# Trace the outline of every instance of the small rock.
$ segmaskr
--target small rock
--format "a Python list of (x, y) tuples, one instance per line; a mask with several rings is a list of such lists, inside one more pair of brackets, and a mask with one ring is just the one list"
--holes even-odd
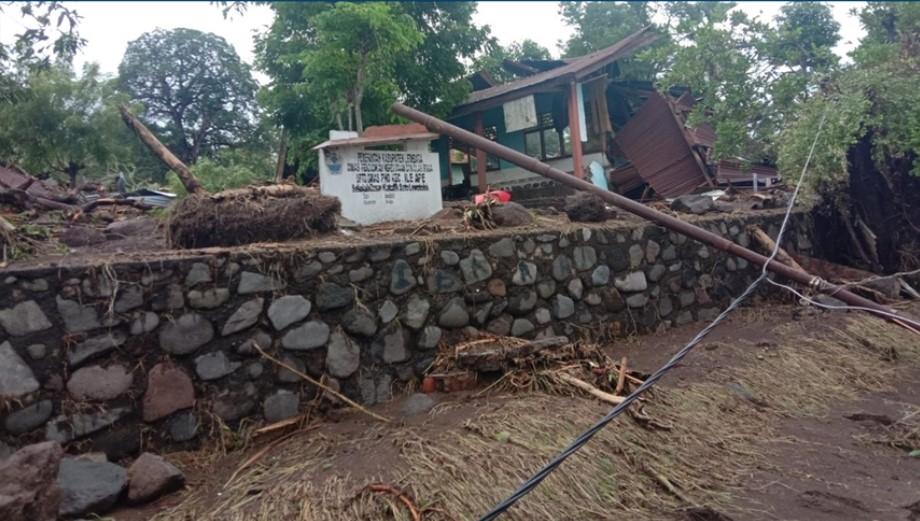
[(574, 275), (575, 271), (571, 259), (563, 253), (555, 258), (552, 265), (552, 275), (555, 280), (561, 282), (566, 281), (570, 276)]
[(492, 216), (495, 223), (501, 227), (510, 227), (527, 225), (532, 223), (534, 219), (530, 211), (520, 204), (513, 202), (508, 202), (503, 204), (494, 206), (492, 212)]
[(382, 323), (387, 324), (394, 320), (398, 314), (399, 310), (395, 303), (388, 299), (379, 307), (378, 311), (378, 315)]
[(317, 348), (326, 344), (330, 334), (330, 327), (324, 322), (316, 320), (312, 320), (288, 331), (282, 339), (282, 346), (286, 349), (303, 351)]
[(61, 501), (61, 491), (57, 483), (58, 469), (64, 451), (57, 442), (44, 442), (25, 446), (6, 458), (0, 457), (0, 519), (7, 521), (55, 521), (58, 517), (58, 512)]
[(638, 292), (646, 290), (648, 286), (644, 272), (640, 271), (635, 271), (615, 279), (615, 285), (617, 289), (627, 292)]
[(479, 249), (474, 249), (470, 251), (470, 255), (459, 262), (462, 274), (467, 285), (473, 284), (484, 281), (491, 277), (492, 273), (492, 268), (484, 254)]
[(429, 394), (419, 393), (414, 393), (405, 399), (400, 409), (402, 414), (406, 416), (413, 416), (427, 413), (438, 403)]
[(46, 424), (45, 435), (47, 440), (65, 443), (96, 433), (114, 424), (131, 412), (126, 406), (92, 413), (76, 413), (69, 416), (62, 415), (57, 417)]
[(53, 326), (34, 299), (17, 304), (11, 308), (0, 310), (0, 324), (7, 332), (10, 336), (22, 336), (44, 330)]
[(407, 256), (411, 256), (420, 253), (421, 249), (421, 244), (418, 242), (408, 243), (404, 248), (404, 254)]
[(124, 468), (111, 463), (72, 458), (63, 458), (58, 469), (57, 483), (61, 490), (62, 496), (59, 511), (60, 516), (76, 516), (86, 514), (92, 514), (101, 515), (111, 509), (117, 502), (128, 481), (127, 473)]
[(702, 214), (714, 208), (713, 198), (706, 196), (689, 194), (675, 198), (672, 202), (670, 206), (672, 210), (696, 214)]
[(489, 323), (486, 328), (492, 334), (499, 336), (506, 336), (510, 333), (513, 320), (513, 317), (506, 315), (501, 315)]
[(660, 317), (665, 318), (673, 312), (674, 308), (672, 300), (668, 297), (664, 296), (659, 299), (658, 305), (659, 307), (659, 313)]
[(356, 343), (341, 329), (337, 329), (330, 337), (327, 351), (326, 362), (326, 366), (330, 374), (337, 378), (346, 378), (352, 375), (358, 368), (360, 364), (360, 346)]
[(555, 296), (551, 304), (553, 316), (558, 319), (565, 319), (573, 315), (575, 310), (574, 302), (571, 298), (560, 294)]
[(283, 289), (287, 286), (283, 281), (258, 273), (243, 271), (237, 289), (237, 294), (244, 295), (263, 292), (276, 291)]
[(138, 285), (131, 285), (120, 291), (114, 305), (114, 311), (118, 313), (124, 313), (139, 307), (143, 305), (144, 301), (143, 289)]
[(252, 355), (257, 353), (256, 345), (257, 346), (262, 349), (266, 349), (272, 346), (272, 338), (268, 333), (263, 330), (259, 329), (252, 334), (249, 338), (240, 344), (237, 348), (237, 353), (244, 355)]
[(542, 325), (548, 323), (552, 320), (551, 314), (549, 310), (545, 308), (539, 308), (535, 311), (534, 316), (538, 324)]
[(318, 254), (317, 257), (323, 264), (328, 264), (334, 262), (338, 256), (334, 252), (330, 251), (323, 251)]
[(39, 278), (34, 280), (24, 280), (20, 282), (20, 287), (25, 290), (40, 293), (48, 291), (49, 287), (47, 280)]
[(649, 240), (646, 246), (645, 255), (646, 261), (649, 263), (654, 263), (658, 256), (661, 251), (661, 246), (657, 242), (653, 240)]
[(515, 319), (512, 325), (511, 332), (512, 336), (521, 337), (534, 331), (535, 327), (532, 322), (526, 319), (520, 318)]
[(460, 257), (456, 252), (449, 250), (444, 250), (440, 252), (440, 256), (443, 263), (448, 266), (452, 266), (457, 265), (460, 261)]
[(579, 278), (573, 278), (569, 283), (567, 287), (569, 295), (575, 300), (579, 300), (582, 298), (584, 290), (584, 286), (582, 282)]
[(462, 299), (458, 297), (450, 300), (442, 309), (438, 319), (439, 325), (450, 329), (455, 329), (463, 327), (469, 324), (470, 317)]
[(428, 326), (423, 329), (419, 336), (418, 343), (418, 347), (422, 349), (432, 349), (437, 347), (442, 337), (442, 329), (436, 326)]
[(648, 274), (648, 279), (653, 282), (656, 282), (660, 280), (662, 276), (666, 273), (667, 269), (663, 264), (656, 264), (649, 269)]
[(355, 269), (349, 271), (349, 281), (353, 283), (359, 283), (369, 279), (374, 276), (374, 269), (366, 265), (359, 268)]
[(267, 422), (272, 423), (280, 421), (297, 416), (299, 412), (300, 399), (298, 395), (286, 390), (278, 390), (263, 401), (263, 416)]
[(637, 293), (627, 296), (626, 300), (627, 305), (631, 308), (640, 308), (645, 306), (648, 302), (649, 298), (647, 294), (643, 293)]
[(597, 263), (597, 257), (595, 249), (590, 246), (576, 246), (573, 251), (573, 255), (575, 267), (578, 271), (584, 271), (592, 268)]
[(391, 278), (389, 287), (390, 293), (397, 296), (405, 294), (414, 288), (417, 284), (411, 266), (404, 259), (400, 259), (394, 262), (391, 271)]
[[(287, 383), (296, 383), (301, 382), (302, 378), (294, 372), (284, 367), (279, 367), (277, 371), (277, 378), (280, 382)], [(289, 355), (286, 355), (281, 358), (284, 365), (289, 366), (301, 373), (304, 373), (306, 369), (304, 362), (299, 359)]]
[(591, 292), (585, 297), (584, 301), (589, 305), (594, 306), (600, 305), (602, 302), (602, 298), (597, 292)]
[(538, 282), (536, 287), (539, 296), (543, 299), (548, 299), (555, 294), (556, 290), (556, 285), (555, 281), (551, 280), (545, 280)]
[(537, 295), (535, 291), (531, 289), (527, 289), (525, 290), (519, 290), (514, 292), (509, 300), (509, 304), (508, 308), (512, 314), (519, 315), (523, 315), (531, 311), (536, 306), (537, 300)]
[(61, 316), (64, 322), (65, 328), (68, 333), (87, 331), (101, 327), (96, 310), (90, 306), (83, 306), (75, 301), (67, 300), (57, 296), (56, 301), (58, 312)]
[(351, 305), (354, 299), (354, 291), (350, 288), (343, 287), (337, 284), (329, 282), (325, 282), (318, 285), (315, 299), (317, 306), (320, 311), (325, 311), (342, 308)]
[(392, 251), (392, 249), (388, 247), (376, 247), (371, 250), (367, 258), (372, 262), (381, 262), (386, 260), (390, 258)]
[(184, 442), (193, 439), (197, 434), (199, 423), (197, 417), (193, 411), (185, 411), (177, 413), (168, 423), (168, 430), (170, 438), (174, 441), (179, 442)]
[(37, 428), (45, 424), (51, 416), (53, 409), (53, 400), (41, 400), (20, 410), (10, 413), (4, 420), (4, 427), (9, 434), (18, 435), (24, 434)]
[(203, 283), (212, 282), (211, 268), (206, 264), (201, 262), (197, 262), (192, 265), (187, 274), (185, 280), (185, 284), (190, 287)]
[[(223, 396), (214, 401), (213, 412), (225, 422), (234, 422), (250, 414), (256, 407), (256, 402), (247, 396), (246, 389), (252, 383), (247, 383), (244, 387), (243, 393), (235, 393)], [(254, 387), (250, 389), (254, 390)]]
[(152, 422), (167, 416), (179, 410), (192, 407), (195, 403), (195, 390), (191, 379), (181, 368), (164, 363), (160, 363), (153, 367), (148, 374), (147, 388), (143, 400), (143, 418), (145, 422)]
[(591, 279), (593, 286), (603, 286), (608, 285), (611, 273), (609, 267), (605, 265), (599, 265), (592, 273)]
[(106, 368), (99, 366), (92, 366), (79, 369), (73, 373), (67, 383), (68, 392), (77, 400), (110, 400), (122, 395), (131, 387), (133, 380), (131, 372), (121, 365), (112, 365)]
[(135, 504), (147, 502), (182, 488), (185, 482), (185, 477), (181, 471), (160, 456), (146, 452), (139, 456), (129, 468), (127, 473), (128, 483), (128, 501)]
[(196, 372), (201, 379), (205, 381), (215, 380), (223, 377), (235, 371), (241, 366), (241, 362), (234, 362), (229, 360), (223, 351), (218, 351), (199, 356), (195, 360), (195, 364)]
[(565, 198), (565, 202), (564, 211), (571, 222), (602, 222), (607, 220), (608, 214), (604, 201), (596, 194), (584, 192), (578, 192)]
[(346, 331), (352, 334), (368, 337), (373, 336), (377, 330), (377, 326), (375, 317), (366, 311), (358, 309), (354, 309), (345, 313), (342, 319), (342, 324)]
[(213, 339), (214, 333), (212, 324), (198, 313), (187, 313), (175, 320), (167, 323), (160, 329), (159, 338), (160, 347), (165, 351), (172, 354), (181, 355), (190, 354)]
[(421, 328), (426, 322), (430, 309), (430, 305), (429, 301), (414, 294), (409, 298), (406, 311), (402, 321), (406, 326), (416, 330)]
[(428, 277), (427, 282), (429, 293), (447, 293), (459, 291), (463, 288), (463, 284), (458, 275), (450, 271), (438, 269), (432, 272)]
[(126, 336), (122, 333), (118, 331), (113, 332), (90, 338), (82, 342), (67, 352), (67, 357), (69, 365), (73, 367), (78, 366), (90, 359), (106, 353), (123, 344), (126, 340)]
[(212, 288), (204, 290), (190, 290), (187, 295), (189, 304), (192, 308), (201, 309), (213, 309), (219, 307), (229, 300), (230, 294), (228, 288)]
[(32, 344), (27, 346), (26, 350), (30, 357), (34, 360), (39, 360), (44, 359), (47, 354), (47, 347), (43, 344)]
[(408, 335), (404, 329), (397, 324), (393, 324), (381, 333), (381, 336), (374, 341), (374, 352), (380, 354), (384, 362), (389, 364), (402, 362), (408, 360), (410, 356), (408, 341)]
[(16, 398), (38, 390), (40, 386), (28, 364), (16, 353), (9, 341), (0, 344), (0, 398)]
[(276, 330), (280, 331), (293, 324), (302, 320), (308, 316), (312, 306), (309, 300), (299, 295), (287, 295), (274, 300), (269, 307), (267, 314), (269, 319)]
[(228, 319), (222, 329), (222, 336), (227, 336), (252, 327), (258, 320), (263, 308), (264, 303), (264, 299), (260, 297), (244, 302)]
[(490, 294), (495, 297), (505, 297), (507, 290), (504, 281), (500, 279), (495, 278), (488, 281), (487, 288)]
[(515, 245), (513, 239), (506, 237), (490, 245), (488, 249), (490, 255), (497, 257), (511, 257), (515, 255)]
[(519, 286), (535, 284), (538, 274), (537, 268), (534, 263), (526, 261), (519, 261), (512, 277), (512, 283)]
[(299, 283), (319, 273), (323, 270), (323, 266), (319, 261), (314, 260), (308, 262), (303, 265), (298, 267), (294, 272), (294, 277)]
[(130, 333), (135, 336), (152, 332), (159, 324), (159, 316), (153, 312), (148, 311), (144, 312), (141, 312), (132, 322), (130, 326)]

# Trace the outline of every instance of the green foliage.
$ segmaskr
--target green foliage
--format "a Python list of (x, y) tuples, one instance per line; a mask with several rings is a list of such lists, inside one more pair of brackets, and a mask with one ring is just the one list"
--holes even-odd
[(549, 50), (530, 39), (526, 39), (520, 42), (515, 42), (508, 46), (502, 46), (496, 39), (491, 39), (486, 46), (486, 52), (477, 58), (472, 68), (473, 70), (486, 72), (499, 83), (503, 83), (514, 80), (516, 76), (503, 68), (502, 63), (506, 60), (516, 61), (525, 60), (547, 60), (552, 59)]
[(889, 171), (888, 161), (892, 159), (907, 159), (913, 162), (913, 174), (920, 174), (920, 94), (916, 80), (920, 75), (920, 57), (911, 51), (920, 36), (919, 9), (913, 4), (871, 4), (859, 14), (869, 33), (853, 53), (855, 64), (828, 80), (821, 95), (814, 96), (799, 106), (796, 116), (782, 133), (779, 140), (779, 165), (784, 173), (801, 170), (821, 118), (826, 117), (825, 129), (812, 161), (811, 171), (816, 181), (841, 181), (846, 179), (848, 171), (847, 155), (853, 145), (866, 134), (872, 137), (873, 157), (882, 173)]
[[(215, 193), (223, 190), (271, 181), (274, 176), (274, 165), (269, 154), (259, 150), (239, 149), (228, 149), (217, 153), (212, 157), (203, 157), (194, 165), (190, 169), (208, 192)], [(186, 194), (184, 187), (174, 172), (170, 172), (166, 177), (168, 190), (182, 195)]]
[(224, 39), (214, 34), (182, 28), (168, 31), (158, 30), (144, 34), (129, 44), (119, 70), (119, 81), (122, 89), (145, 107), (142, 117), (179, 158), (189, 164), (223, 149), (247, 143), (253, 136), (256, 114), (255, 94), (257, 87), (248, 67)]
[(560, 2), (559, 12), (566, 24), (574, 27), (574, 33), (565, 44), (564, 56), (568, 57), (581, 56), (608, 46), (651, 24), (652, 6), (649, 2), (581, 2)]
[(96, 180), (130, 156), (130, 148), (127, 144), (128, 132), (121, 121), (115, 106), (121, 99), (115, 94), (111, 85), (102, 79), (96, 66), (87, 66), (79, 78), (66, 66), (32, 70), (16, 96), (0, 101), (0, 157), (16, 162), (28, 171), (41, 176), (53, 176), (73, 184), (80, 173)]
[(15, 34), (12, 43), (0, 43), (0, 73), (9, 74), (13, 72), (14, 65), (20, 68), (46, 67), (51, 65), (53, 57), (59, 64), (69, 64), (76, 53), (86, 42), (78, 36), (77, 27), (79, 16), (75, 10), (57, 1), (38, 2), (32, 1), (21, 2), (3, 1), (0, 5), (0, 12), (18, 10), (25, 24), (22, 32)]
[[(465, 61), (471, 60), (486, 40), (488, 32), (471, 23), (476, 4), (464, 2), (406, 2), (359, 4), (357, 11), (351, 5), (312, 2), (296, 3), (270, 3), (275, 15), (274, 21), (265, 33), (256, 37), (256, 64), (271, 77), (271, 83), (260, 92), (259, 99), (269, 111), (274, 121), (288, 130), (291, 137), (289, 160), (301, 172), (311, 171), (316, 159), (308, 147), (325, 139), (329, 128), (348, 128), (347, 115), (354, 104), (354, 97), (334, 89), (354, 86), (350, 72), (356, 72), (353, 62), (336, 59), (329, 63), (318, 62), (319, 52), (329, 56), (348, 53), (345, 49), (323, 49), (320, 40), (329, 41), (340, 36), (319, 34), (318, 21), (324, 16), (333, 17), (360, 14), (366, 19), (387, 13), (397, 27), (396, 39), (412, 45), (396, 45), (402, 50), (393, 50), (382, 59), (383, 76), (368, 77), (361, 104), (363, 125), (393, 123), (394, 118), (387, 108), (394, 100), (401, 99), (413, 106), (443, 116), (469, 93)], [(348, 34), (340, 37), (355, 38), (361, 34)], [(339, 14), (324, 14), (338, 9), (344, 10)], [(339, 27), (327, 27), (334, 33)]]

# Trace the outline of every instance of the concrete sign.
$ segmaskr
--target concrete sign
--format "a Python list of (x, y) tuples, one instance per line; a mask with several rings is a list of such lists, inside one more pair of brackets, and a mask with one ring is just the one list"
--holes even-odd
[(411, 147), (406, 151), (366, 150), (362, 147), (348, 146), (320, 148), (320, 186), (323, 194), (338, 197), (341, 202), (343, 216), (360, 224), (370, 224), (384, 221), (421, 219), (429, 217), (442, 209), (440, 178), (440, 166), (438, 154), (429, 152), (422, 147)]

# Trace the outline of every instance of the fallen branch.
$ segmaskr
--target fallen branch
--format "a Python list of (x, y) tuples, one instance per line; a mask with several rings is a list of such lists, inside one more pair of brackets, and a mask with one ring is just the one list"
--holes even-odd
[(617, 382), (614, 393), (616, 395), (620, 395), (624, 388), (625, 384), (626, 375), (627, 367), (627, 358), (625, 355), (621, 360), (619, 369)]
[(206, 191), (184, 163), (177, 157), (150, 132), (143, 123), (134, 116), (124, 105), (120, 105), (119, 110), (123, 120), (128, 127), (132, 129), (140, 141), (155, 155), (172, 170), (176, 173), (186, 190), (190, 194), (206, 193)]
[(614, 405), (617, 405), (623, 402), (625, 398), (605, 392), (588, 383), (574, 377), (566, 373), (558, 372), (560, 373), (551, 373), (557, 378), (565, 383), (582, 390), (601, 400)]
[(534, 341), (512, 340), (505, 337), (483, 339), (471, 342), (455, 349), (457, 364), (462, 367), (470, 368), (478, 372), (488, 372), (499, 371), (514, 360), (530, 356), (543, 350), (556, 348), (569, 342), (568, 337), (558, 336)]
[(23, 190), (12, 188), (6, 188), (0, 187), (0, 203), (17, 207), (21, 210), (25, 210), (37, 207), (53, 210), (73, 210), (74, 206), (65, 203), (52, 200), (31, 194)]
[(153, 207), (137, 200), (127, 199), (105, 198), (99, 198), (81, 207), (80, 212), (87, 213), (98, 207), (103, 206), (128, 206), (144, 210), (148, 210), (153, 209)]
[(398, 499), (403, 503), (409, 511), (412, 521), (421, 521), (421, 517), (418, 510), (409, 498), (405, 494), (391, 486), (383, 484), (370, 484), (365, 487), (365, 490), (376, 493), (384, 493), (395, 496)]
[(756, 225), (752, 225), (748, 228), (754, 238), (766, 251), (771, 252), (775, 249), (777, 250), (777, 260), (795, 269), (803, 272), (805, 271), (787, 251), (781, 247), (777, 247), (776, 243), (769, 236), (769, 235)]
[(371, 411), (350, 399), (338, 391), (326, 385), (282, 361), (265, 352), (259, 345), (254, 343), (253, 347), (264, 357), (279, 366), (287, 370), (315, 386), (331, 394), (353, 408), (373, 418), (383, 422), (389, 422), (391, 421), (387, 418)]

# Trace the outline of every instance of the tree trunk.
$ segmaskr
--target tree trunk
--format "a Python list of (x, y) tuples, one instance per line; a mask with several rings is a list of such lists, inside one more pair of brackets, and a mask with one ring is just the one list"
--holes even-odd
[(67, 164), (66, 170), (69, 180), (69, 184), (71, 188), (77, 188), (77, 177), (80, 169), (79, 165), (71, 161)]
[(284, 178), (288, 147), (288, 132), (286, 128), (282, 128), (282, 132), (280, 137), (279, 148), (276, 166), (275, 179), (276, 182), (281, 182)]
[(364, 127), (363, 125), (362, 108), (364, 85), (366, 78), (365, 64), (361, 63), (358, 68), (356, 82), (354, 100), (354, 105), (356, 124), (356, 129), (359, 134), (363, 134)]
[(167, 148), (132, 114), (128, 110), (123, 104), (119, 108), (122, 118), (128, 127), (132, 129), (140, 140), (162, 161), (172, 170), (176, 173), (188, 193), (193, 194), (206, 193), (206, 191), (184, 163), (180, 160)]

